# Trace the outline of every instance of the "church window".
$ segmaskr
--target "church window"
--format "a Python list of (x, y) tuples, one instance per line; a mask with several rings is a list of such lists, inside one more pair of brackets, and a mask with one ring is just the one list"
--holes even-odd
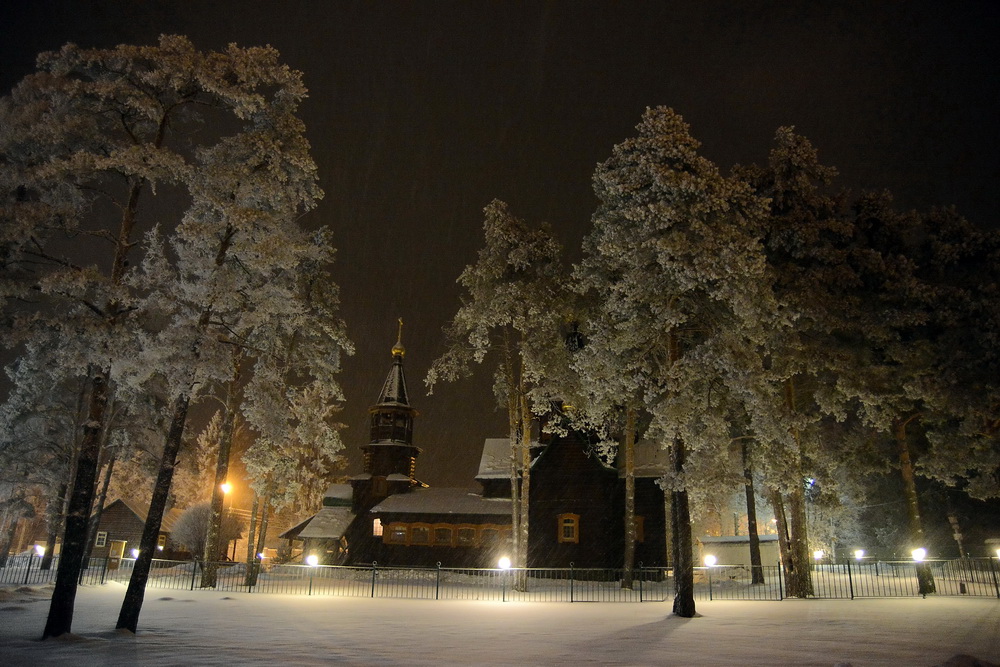
[(403, 544), (407, 543), (408, 533), (407, 526), (404, 524), (394, 524), (390, 526), (387, 542), (397, 544)]
[(383, 528), (380, 517), (373, 520), (373, 529), (372, 536), (383, 536)]
[(421, 544), (425, 545), (430, 543), (430, 530), (428, 526), (424, 525), (415, 525), (411, 528), (410, 535), (410, 544)]
[(558, 528), (557, 541), (560, 543), (579, 543), (579, 515), (570, 513), (566, 513), (558, 515)]
[(452, 546), (452, 528), (448, 527), (435, 527), (434, 532), (434, 544), (438, 546)]

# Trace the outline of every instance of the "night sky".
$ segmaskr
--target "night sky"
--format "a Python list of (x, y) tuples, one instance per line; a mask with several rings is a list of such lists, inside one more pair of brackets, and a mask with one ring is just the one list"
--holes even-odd
[(367, 441), (366, 414), (390, 366), (398, 316), (406, 321), (404, 340), (411, 401), (420, 412), (414, 443), (423, 448), (417, 476), (434, 485), (472, 486), (482, 440), (505, 432), (505, 417), (494, 408), (487, 366), (477, 380), (439, 386), (431, 398), (424, 395), (423, 376), (444, 345), (443, 327), (458, 306), (457, 276), (481, 245), (482, 208), (493, 198), (505, 199), (519, 218), (552, 223), (574, 261), (596, 204), (589, 181), (595, 165), (609, 156), (612, 146), (631, 135), (646, 106), (671, 105), (683, 115), (708, 156), (725, 171), (734, 164), (765, 160), (777, 126), (792, 125), (816, 144), (823, 162), (841, 169), (840, 184), (857, 190), (889, 188), (907, 209), (953, 204), (973, 222), (994, 227), (997, 199), (1000, 2), (936, 2), (374, 2), (177, 2), (12, 0), (0, 13), (0, 93), (34, 70), (34, 55), (72, 41), (85, 47), (154, 42), (160, 33), (186, 34), (201, 49), (272, 44), (292, 68), (303, 70), (310, 97), (301, 108), (326, 197), (305, 222), (333, 227), (338, 254), (336, 273), (343, 297), (342, 313), (358, 353), (346, 361), (342, 381), (348, 400), (343, 416), (351, 472), (359, 471), (358, 447)]

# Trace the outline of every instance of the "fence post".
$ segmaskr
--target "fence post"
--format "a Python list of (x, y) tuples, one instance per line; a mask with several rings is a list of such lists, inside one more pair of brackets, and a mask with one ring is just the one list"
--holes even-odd
[(572, 561), (570, 564), (570, 602), (574, 602), (574, 564)]
[(713, 601), (712, 583), (712, 579), (711, 575), (712, 567), (710, 566), (706, 567), (708, 583), (709, 601)]
[(846, 563), (847, 567), (847, 571), (849, 583), (850, 597), (851, 600), (854, 600), (855, 596), (854, 595), (853, 583), (851, 565), (848, 559)]
[(31, 567), (34, 555), (30, 553), (27, 557), (27, 566), (25, 576), (24, 585), (28, 585)]
[(106, 577), (108, 566), (109, 558), (105, 557), (103, 564), (100, 578), (100, 582), (102, 585), (106, 583)]
[[(991, 557), (987, 560), (989, 560), (992, 577), (998, 599), (1000, 599), (1000, 583), (998, 583), (997, 569), (994, 567), (993, 558)], [(998, 555), (997, 562), (1000, 566), (1000, 555)]]
[(192, 573), (190, 588), (193, 592), (195, 585), (195, 581), (197, 573), (198, 567), (200, 561), (196, 557), (193, 562)]
[(375, 596), (376, 576), (377, 568), (377, 561), (373, 561), (372, 564), (371, 589), (371, 597), (374, 598)]
[(441, 563), (439, 560), (436, 565), (436, 581), (435, 596), (435, 600), (439, 600), (439, 594), (441, 575)]

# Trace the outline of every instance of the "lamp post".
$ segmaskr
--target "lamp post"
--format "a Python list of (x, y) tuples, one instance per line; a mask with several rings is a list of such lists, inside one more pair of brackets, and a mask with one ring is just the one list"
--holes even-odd
[[(220, 485), (220, 488), (224, 494), (223, 511), (224, 516), (232, 516), (232, 497), (230, 494), (233, 488), (232, 484), (227, 481)], [(233, 549), (233, 553), (231, 560), (235, 562), (235, 554), (236, 546), (234, 540)], [(219, 530), (221, 535), (224, 520), (220, 522)], [(228, 539), (227, 542), (226, 554), (229, 551), (228, 546)], [(228, 508), (226, 508), (226, 502), (228, 499)]]

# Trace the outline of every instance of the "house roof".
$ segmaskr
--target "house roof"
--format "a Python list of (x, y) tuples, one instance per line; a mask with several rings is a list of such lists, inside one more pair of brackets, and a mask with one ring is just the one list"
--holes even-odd
[[(159, 532), (167, 534), (171, 533), (177, 521), (185, 511), (176, 507), (165, 511), (161, 519), (161, 523)], [(128, 502), (120, 498), (104, 506), (102, 513), (107, 511), (116, 504), (120, 504), (134, 514), (140, 522), (145, 523), (149, 512), (140, 510)]]
[(488, 499), (464, 489), (454, 488), (416, 488), (409, 492), (390, 496), (371, 509), (371, 514), (423, 514), (446, 515), (509, 515), (511, 511), (511, 500), (507, 498)]
[[(476, 479), (505, 479), (510, 477), (510, 442), (508, 438), (489, 438), (484, 441), (479, 468)], [(653, 441), (641, 441), (635, 445), (635, 476), (642, 478), (653, 478), (662, 476), (669, 471), (669, 452)], [(624, 470), (620, 469), (619, 474), (624, 476)], [(537, 442), (532, 444), (537, 447)]]
[(302, 539), (315, 538), (337, 539), (343, 535), (355, 517), (354, 513), (345, 507), (324, 507), (314, 515), (305, 527), (299, 532), (298, 537)]

